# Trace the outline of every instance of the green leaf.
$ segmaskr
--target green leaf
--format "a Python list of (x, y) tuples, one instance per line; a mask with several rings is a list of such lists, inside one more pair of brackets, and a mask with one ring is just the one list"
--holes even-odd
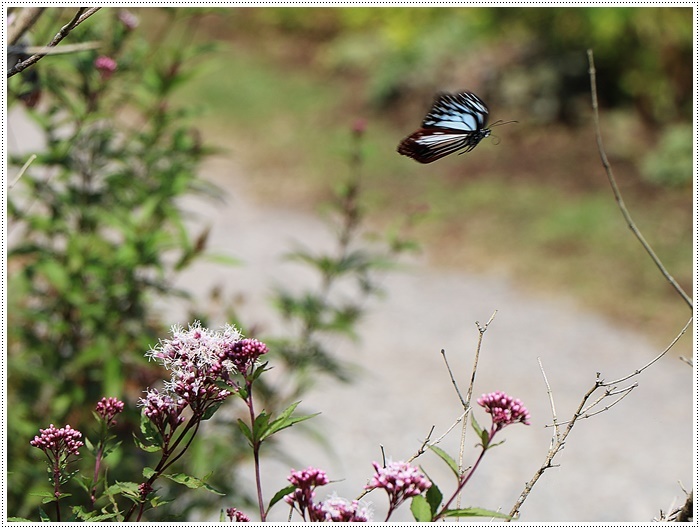
[(253, 439), (252, 434), (248, 426), (242, 419), (238, 419), (238, 424), (239, 428), (248, 441), (252, 444), (253, 443)]
[(431, 517), (437, 513), (443, 498), (443, 496), (439, 488), (435, 482), (431, 479), (432, 486), (427, 490), (425, 496), (431, 510)]
[(485, 430), (483, 430), (481, 436), (481, 446), (485, 448), (485, 449), (489, 447), (489, 432)]
[(489, 510), (477, 507), (467, 507), (469, 508), (450, 509), (445, 512), (443, 516), (446, 517), (481, 517), (498, 518), (508, 520), (512, 519), (508, 514)]
[(428, 445), (428, 448), (438, 455), (441, 459), (447, 463), (450, 468), (457, 479), (459, 481), (461, 477), (460, 473), (459, 466), (450, 455), (443, 450), (437, 447), (432, 445)]
[(270, 417), (267, 412), (263, 410), (255, 419), (253, 423), (253, 441), (259, 441), (263, 439), (268, 429)]
[(158, 446), (154, 444), (147, 444), (143, 442), (134, 434), (134, 436), (133, 434), (135, 444), (142, 450), (143, 450), (150, 453), (155, 452), (157, 452), (161, 450), (160, 446)]
[(471, 425), (474, 430), (479, 438), (482, 439), (483, 432), (486, 431), (481, 428), (476, 419), (473, 412), (471, 414)]
[(142, 470), (142, 475), (147, 479), (151, 478), (155, 473), (155, 470), (149, 467), (144, 467), (143, 472)]
[(271, 422), (266, 432), (260, 438), (261, 441), (275, 433), (281, 430), (291, 426), (296, 423), (306, 420), (318, 415), (318, 413), (310, 415), (295, 417), (290, 417), (296, 408), (300, 403), (300, 401), (294, 403), (284, 410), (279, 417)]
[(183, 473), (178, 473), (176, 474), (164, 474), (163, 476), (179, 484), (185, 485), (189, 488), (194, 489), (202, 488), (218, 495), (226, 495), (208, 484), (203, 480)]
[(131, 500), (136, 501), (140, 498), (139, 489), (139, 484), (132, 482), (121, 482), (117, 481), (117, 482), (109, 487), (105, 491), (105, 495), (112, 496), (117, 494), (121, 494), (128, 498), (133, 499)]
[(288, 486), (276, 492), (270, 501), (267, 510), (268, 511), (277, 503), (281, 500), (288, 494), (292, 493), (295, 489), (295, 485), (288, 485)]
[(224, 401), (218, 401), (220, 402), (213, 403), (206, 409), (202, 417), (202, 420), (205, 421), (211, 418), (216, 411), (220, 408)]
[(414, 497), (411, 502), (410, 508), (416, 522), (430, 522), (432, 519), (431, 507), (425, 497), (421, 495)]

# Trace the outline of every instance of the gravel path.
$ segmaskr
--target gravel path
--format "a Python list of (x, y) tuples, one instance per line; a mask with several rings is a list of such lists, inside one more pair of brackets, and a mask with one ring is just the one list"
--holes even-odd
[[(360, 366), (355, 382), (347, 385), (324, 379), (303, 401), (304, 412), (322, 412), (313, 425), (326, 436), (333, 454), (292, 428), (280, 436), (294, 458), (295, 469), (313, 465), (327, 470), (330, 480), (342, 480), (325, 488), (344, 497), (355, 498), (372, 473), (371, 460), (381, 460), (380, 444), (391, 459), (405, 459), (415, 452), (433, 424), (438, 437), (460, 416), (460, 405), (439, 352), (443, 347), (462, 388), (466, 388), (478, 335), (474, 321), (486, 322), (495, 309), (499, 311), (484, 338), (475, 395), (499, 389), (523, 400), (532, 414), (532, 426), (509, 426), (500, 437), (508, 442), (489, 452), (464, 494), (463, 504), (508, 511), (544, 459), (552, 436), (550, 406), (537, 360), (541, 357), (555, 398), (559, 420), (569, 418), (599, 371), (606, 380), (616, 379), (647, 363), (659, 352), (640, 333), (614, 325), (599, 316), (579, 310), (564, 294), (557, 301), (534, 299), (520, 291), (517, 285), (503, 278), (436, 271), (415, 260), (404, 270), (389, 274), (383, 283), (387, 297), (372, 302), (359, 331), (361, 339), (357, 344), (337, 343), (337, 355)], [(639, 388), (612, 409), (578, 424), (555, 462), (562, 466), (547, 470), (521, 510), (521, 522), (646, 522), (684, 498), (677, 480), (692, 488), (693, 418), (691, 369), (676, 358), (685, 351), (674, 351), (639, 378)], [(314, 279), (303, 267), (279, 259), (298, 242), (313, 248), (332, 248), (333, 240), (328, 226), (310, 213), (268, 208), (250, 201), (246, 183), (233, 163), (222, 158), (209, 164), (203, 176), (228, 191), (226, 206), (187, 204), (212, 222), (210, 250), (243, 258), (245, 265), (232, 269), (201, 262), (181, 277), (180, 285), (206, 293), (211, 285), (222, 284), (229, 295), (244, 295), (246, 321), (263, 323), (268, 332), (281, 329), (268, 303), (272, 284), (305, 285)], [(436, 456), (426, 453), (419, 461), (446, 494), (453, 490), (453, 478)], [(268, 496), (283, 486), (291, 464), (265, 460), (265, 491)], [(459, 452), (459, 427), (439, 445), (454, 456)], [(378, 491), (365, 497), (373, 503), (378, 518), (385, 512), (386, 500)], [(468, 432), (466, 464), (476, 457), (474, 433)], [(406, 509), (391, 521), (412, 521)], [(684, 322), (668, 331), (669, 342)], [(284, 509), (277, 509), (278, 521), (286, 520)], [(486, 425), (486, 415), (477, 409), (477, 418)]]

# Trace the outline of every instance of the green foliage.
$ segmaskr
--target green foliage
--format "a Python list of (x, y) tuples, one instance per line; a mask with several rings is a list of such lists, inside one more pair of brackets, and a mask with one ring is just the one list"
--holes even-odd
[[(115, 18), (118, 11), (105, 9), (75, 30), (72, 36), (79, 41), (101, 41), (100, 55), (108, 54), (118, 65), (114, 72), (99, 71), (94, 65), (98, 50), (45, 58), (32, 68), (39, 80), (42, 104), (26, 111), (39, 127), (45, 147), (8, 196), (11, 231), (22, 235), (7, 253), (13, 291), (9, 321), (8, 368), (8, 402), (13, 409), (8, 418), (10, 476), (9, 501), (13, 512), (27, 514), (34, 502), (24, 493), (43, 478), (29, 468), (28, 439), (49, 422), (71, 425), (84, 431), (95, 403), (104, 395), (123, 395), (130, 378), (147, 386), (156, 376), (142, 357), (163, 326), (148, 308), (155, 297), (180, 296), (171, 286), (176, 273), (203, 252), (205, 244), (192, 242), (175, 200), (203, 187), (196, 179), (196, 168), (207, 152), (188, 125), (185, 112), (168, 104), (174, 90), (187, 79), (186, 52), (177, 48), (149, 50)], [(23, 85), (22, 74), (10, 80), (10, 105)], [(116, 479), (132, 470), (128, 458), (114, 472)], [(57, 30), (52, 24), (36, 28), (37, 35)], [(23, 165), (23, 156), (11, 156), (12, 164)], [(132, 427), (138, 424), (134, 410), (130, 411)], [(55, 11), (65, 16), (73, 10)]]
[(452, 8), (279, 8), (251, 10), (239, 18), (242, 32), (248, 27), (269, 28), (289, 34), (307, 35), (318, 45), (317, 62), (336, 71), (360, 71), (369, 75), (368, 92), (369, 98), (382, 105), (409, 89), (428, 93), (442, 87), (439, 80), (483, 83), (488, 80), (490, 89), (506, 94), (513, 92), (513, 82), (518, 84), (517, 91), (526, 96), (518, 104), (539, 107), (542, 119), (570, 118), (577, 106), (577, 98), (588, 91), (585, 52), (588, 47), (595, 51), (599, 77), (599, 93), (604, 103), (633, 104), (653, 123), (667, 123), (680, 117), (687, 119), (692, 111), (692, 52), (693, 48), (692, 9), (672, 7), (554, 7), (544, 8), (514, 7), (456, 7)]
[(661, 186), (678, 187), (690, 186), (693, 181), (693, 129), (691, 124), (680, 124), (668, 128), (663, 132), (658, 147), (645, 156), (642, 166), (642, 173), (647, 181)]

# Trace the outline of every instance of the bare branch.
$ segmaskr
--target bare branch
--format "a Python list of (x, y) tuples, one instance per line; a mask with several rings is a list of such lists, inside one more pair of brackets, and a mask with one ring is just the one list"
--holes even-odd
[(559, 424), (557, 420), (556, 412), (553, 395), (545, 372), (540, 358), (538, 356), (537, 360), (541, 370), (547, 390), (547, 393), (550, 401), (550, 405), (552, 413), (553, 423), (555, 430), (552, 441), (550, 445), (550, 450), (559, 439)]
[(12, 45), (7, 48), (8, 53), (12, 53), (29, 55), (30, 54), (53, 55), (66, 54), (96, 49), (102, 46), (102, 43), (94, 41), (90, 42), (64, 45), (60, 47), (36, 46)]
[(691, 317), (680, 332), (666, 348), (658, 355), (644, 366), (638, 369), (628, 375), (613, 381), (600, 384), (603, 386), (612, 386), (629, 379), (641, 373), (661, 358), (676, 344), (689, 328), (693, 320), (692, 315)]
[(468, 390), (465, 408), (470, 406), (477, 369), (481, 346), (483, 340), (483, 336), (494, 319), (498, 311), (495, 310), (485, 325), (481, 326), (479, 322), (475, 322), (479, 332), (479, 336), (471, 378)]
[(467, 403), (462, 396), (453, 374), (446, 356), (445, 350), (441, 348), (441, 354), (449, 373), (452, 384), (457, 393), (459, 399), (464, 409), (467, 407)]
[(8, 186), (8, 190), (13, 188), (15, 184), (19, 181), (33, 161), (37, 158), (37, 154), (32, 154), (23, 165), (18, 174), (15, 178)]
[[(76, 27), (102, 8), (98, 7), (86, 8), (84, 7), (79, 9), (73, 19), (61, 29), (47, 45), (47, 47), (53, 47), (57, 45)], [(8, 78), (24, 70), (37, 62), (47, 54), (38, 53), (34, 55), (10, 68), (7, 75)]]
[(647, 241), (637, 227), (626, 207), (620, 192), (609, 161), (603, 147), (602, 137), (600, 129), (596, 83), (596, 74), (593, 56), (593, 51), (589, 48), (588, 53), (592, 101), (593, 115), (596, 139), (601, 160), (604, 167), (616, 201), (621, 212), (626, 221), (629, 228), (637, 238), (663, 275), (676, 291), (684, 300), (692, 311), (693, 305), (692, 300), (666, 269)]

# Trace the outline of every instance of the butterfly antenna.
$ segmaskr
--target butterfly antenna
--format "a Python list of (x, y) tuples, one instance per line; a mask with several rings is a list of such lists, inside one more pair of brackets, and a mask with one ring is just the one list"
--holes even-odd
[(499, 126), (512, 123), (517, 123), (519, 122), (515, 120), (507, 121), (498, 120), (490, 125), (489, 128), (496, 127), (494, 126)]

